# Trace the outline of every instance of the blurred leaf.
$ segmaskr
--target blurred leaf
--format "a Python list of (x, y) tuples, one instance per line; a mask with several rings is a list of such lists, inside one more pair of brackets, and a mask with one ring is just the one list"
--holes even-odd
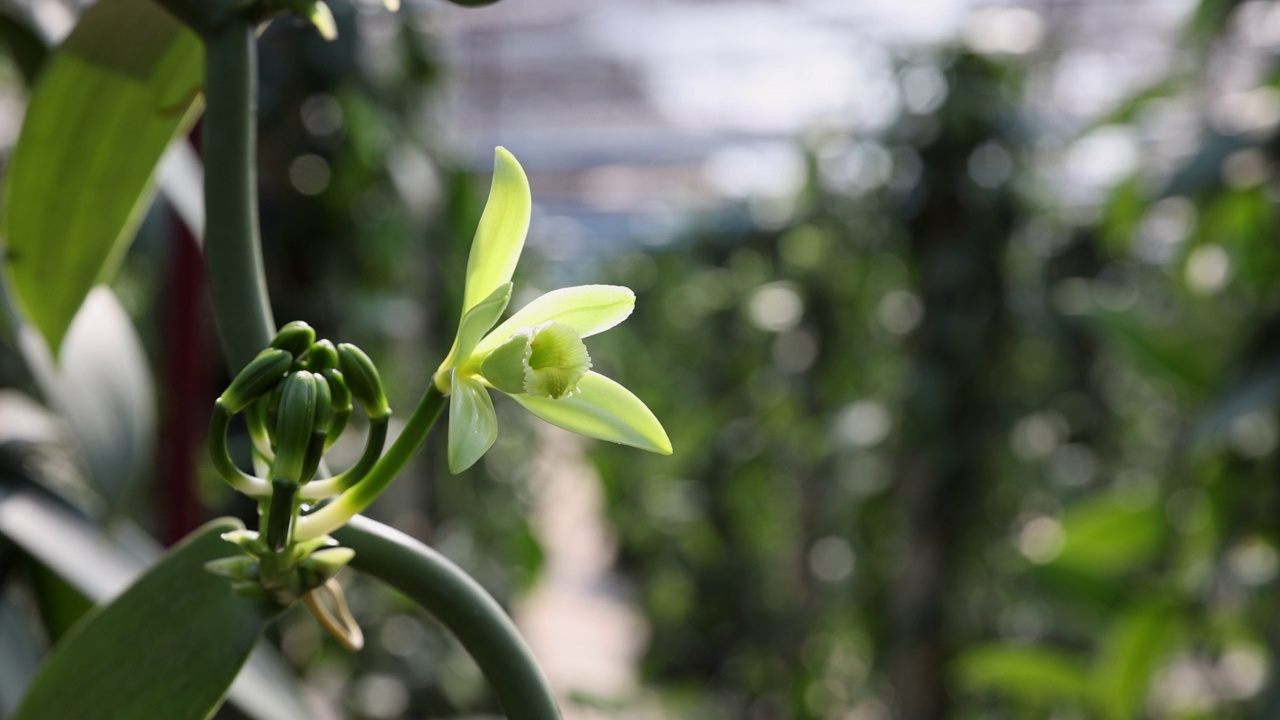
[(1247, 342), (1232, 361), (1237, 366), (1234, 379), (1228, 380), (1224, 389), (1220, 390), (1207, 410), (1203, 411), (1195, 429), (1196, 435), (1207, 436), (1223, 432), (1238, 418), (1255, 412), (1270, 410), (1280, 404), (1280, 342), (1280, 313), (1273, 312), (1255, 325)]
[(104, 0), (88, 9), (68, 39), (48, 61), (33, 93), (7, 176), (3, 224), (14, 291), (25, 310), (57, 356), (67, 327), (92, 286), (111, 273), (129, 244), (151, 196), (155, 166), (171, 139), (188, 128), (196, 116), (202, 75), (203, 54), (198, 39), (150, 0)]
[(116, 600), (88, 615), (57, 647), (36, 678), (14, 720), (48, 720), (52, 718), (164, 718), (168, 720), (202, 720), (210, 716), (244, 664), (270, 617), (260, 604), (234, 595), (227, 582), (204, 571), (205, 562), (236, 554), (236, 549), (219, 537), (222, 533), (242, 527), (238, 521), (223, 519), (207, 524), (179, 545)]
[(1202, 437), (1215, 435), (1227, 430), (1236, 419), (1256, 412), (1270, 410), (1280, 403), (1280, 365), (1271, 367), (1262, 367), (1231, 384), (1226, 390), (1220, 393), (1195, 427), (1195, 434)]
[(1174, 95), (1187, 84), (1179, 77), (1171, 76), (1162, 78), (1140, 90), (1125, 97), (1117, 106), (1089, 125), (1089, 129), (1116, 124), (1132, 124), (1140, 120), (1143, 112), (1151, 101), (1168, 97)]
[(171, 144), (162, 157), (158, 168), (160, 189), (174, 211), (196, 240), (198, 244), (202, 244), (205, 219), (203, 189), (204, 179), (201, 159), (188, 142), (176, 142)]
[(1232, 11), (1244, 0), (1201, 0), (1187, 26), (1189, 35), (1194, 39), (1202, 43), (1206, 43), (1220, 37), (1226, 28), (1226, 22)]
[(1144, 507), (1135, 507), (1113, 498), (1103, 497), (1081, 502), (1067, 512), (1061, 523), (1065, 538), (1061, 552), (1049, 563), (1048, 567), (1066, 568), (1085, 575), (1110, 576), (1126, 573), (1149, 561), (1158, 550), (1164, 533), (1164, 519), (1159, 505), (1154, 503)]
[(75, 463), (68, 461), (73, 443), (64, 420), (31, 397), (15, 389), (0, 389), (0, 489), (11, 490), (36, 488), (49, 493), (86, 516), (101, 516), (104, 512), (103, 500)]
[(35, 674), (45, 648), (45, 641), (40, 636), (39, 622), (25, 603), (16, 603), (5, 596), (0, 596), (0, 716), (9, 717), (14, 712), (26, 686)]
[(1146, 324), (1131, 313), (1117, 312), (1094, 308), (1090, 317), (1095, 320), (1099, 328), (1149, 372), (1157, 374), (1197, 392), (1208, 392), (1216, 381), (1214, 354), (1205, 350), (1215, 347), (1208, 339), (1191, 336), (1185, 327), (1159, 327)]
[(1167, 604), (1156, 602), (1145, 602), (1127, 611), (1116, 620), (1104, 635), (1101, 650), (1092, 671), (1093, 681), (1099, 707), (1109, 717), (1119, 720), (1142, 716), (1141, 710), (1152, 676), (1160, 664), (1178, 629), (1172, 610)]
[(1149, 206), (1148, 200), (1143, 193), (1136, 179), (1129, 179), (1117, 186), (1110, 194), (1106, 203), (1100, 229), (1108, 253), (1113, 256), (1122, 257), (1127, 254), (1138, 226)]
[(49, 50), (45, 42), (37, 32), (5, 11), (0, 10), (0, 42), (6, 46), (7, 53), (13, 60), (27, 85), (31, 85), (36, 78), (48, 54)]
[(1084, 663), (1066, 654), (1049, 648), (1002, 644), (990, 644), (972, 647), (955, 660), (959, 684), (966, 692), (991, 692), (1024, 701), (1041, 707), (1054, 702), (1088, 703), (1091, 690)]
[(156, 422), (154, 383), (143, 346), (126, 311), (107, 286), (94, 287), (74, 318), (65, 340), (60, 364), (55, 362), (39, 337), (25, 328), (18, 335), (29, 367), (46, 399), (67, 422), (89, 471), (89, 476), (110, 509), (117, 509), (129, 490), (152, 467)]
[(93, 603), (80, 593), (62, 577), (52, 572), (44, 565), (36, 564), (31, 569), (33, 585), (38, 601), (44, 629), (48, 635), (50, 642), (56, 642), (72, 628), (77, 621), (93, 608)]
[(1239, 136), (1230, 136), (1213, 133), (1208, 133), (1200, 139), (1196, 146), (1197, 152), (1184, 162), (1177, 172), (1172, 175), (1163, 189), (1158, 193), (1157, 197), (1164, 197), (1205, 193), (1220, 188), (1222, 184), (1222, 164), (1230, 155), (1251, 145)]

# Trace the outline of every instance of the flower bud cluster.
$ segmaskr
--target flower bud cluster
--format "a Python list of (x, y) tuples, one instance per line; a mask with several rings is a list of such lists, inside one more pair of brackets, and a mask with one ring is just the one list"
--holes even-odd
[[(231, 578), (238, 591), (267, 596), (287, 604), (329, 580), (351, 557), (351, 550), (336, 547), (327, 536), (296, 543), (293, 530), (305, 503), (333, 496), (357, 484), (376, 463), (385, 444), (390, 411), (379, 375), (370, 358), (356, 346), (316, 338), (314, 330), (300, 321), (282, 327), (270, 345), (248, 364), (216, 401), (210, 431), (210, 446), (215, 467), (230, 484), (260, 502), (261, 531), (232, 533), (226, 538), (244, 551), (246, 555), (213, 562), (209, 570)], [(370, 430), (362, 458), (344, 473), (320, 480), (315, 479), (324, 455), (345, 428), (357, 402), (369, 418)], [(230, 458), (225, 437), (232, 417), (243, 413), (253, 441), (255, 458), (269, 470), (265, 479), (240, 470)]]

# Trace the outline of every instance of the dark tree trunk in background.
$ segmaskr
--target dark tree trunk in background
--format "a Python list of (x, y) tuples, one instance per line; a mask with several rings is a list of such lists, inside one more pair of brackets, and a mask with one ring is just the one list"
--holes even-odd
[(1006, 330), (1001, 265), (1013, 221), (1012, 199), (1002, 176), (1012, 171), (1012, 159), (998, 143), (998, 128), (1011, 106), (1002, 90), (998, 70), (978, 59), (962, 56), (949, 71), (949, 98), (937, 116), (941, 126), (933, 139), (921, 143), (923, 200), (910, 222), (912, 264), (925, 315), (910, 341), (911, 370), (903, 405), (902, 444), (897, 462), (897, 496), (901, 524), (896, 573), (889, 591), (891, 671), (897, 716), (903, 720), (936, 720), (951, 716), (947, 665), (957, 644), (957, 620), (966, 605), (959, 576), (965, 545), (976, 522), (990, 447), (1003, 436), (994, 424), (1001, 379), (1000, 355)]

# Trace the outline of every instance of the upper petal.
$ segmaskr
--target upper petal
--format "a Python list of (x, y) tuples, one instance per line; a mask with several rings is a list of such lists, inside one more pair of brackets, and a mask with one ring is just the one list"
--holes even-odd
[(505, 148), (499, 147), (495, 151), (494, 175), (489, 196), (472, 244), (467, 266), (463, 306), (464, 314), (491, 294), (496, 288), (510, 281), (522, 250), (529, 226), (531, 211), (531, 195), (527, 178), (518, 161)]
[(578, 382), (578, 393), (558, 399), (553, 399), (528, 395), (512, 395), (511, 397), (535, 415), (553, 424), (573, 432), (662, 454), (671, 454), (672, 446), (661, 424), (643, 402), (619, 384), (597, 373), (589, 372)]
[(634, 293), (628, 287), (608, 285), (585, 285), (551, 291), (535, 299), (491, 331), (475, 348), (475, 354), (482, 355), (494, 349), (519, 329), (537, 326), (550, 321), (558, 322), (572, 327), (580, 337), (587, 337), (609, 329), (625, 320), (634, 309), (635, 299)]
[(492, 328), (502, 314), (510, 300), (513, 284), (507, 282), (500, 285), (488, 296), (465, 313), (460, 323), (456, 339), (456, 350), (458, 361), (463, 362), (471, 356), (476, 346), (490, 328)]

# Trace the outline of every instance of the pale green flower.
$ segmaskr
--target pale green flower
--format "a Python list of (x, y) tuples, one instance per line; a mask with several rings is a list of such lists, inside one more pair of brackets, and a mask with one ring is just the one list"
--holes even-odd
[(448, 453), (450, 469), (456, 473), (473, 465), (493, 444), (497, 435), (497, 420), (488, 389), (504, 392), (535, 415), (558, 426), (580, 434), (664, 454), (673, 452), (663, 427), (643, 402), (617, 383), (592, 371), (589, 353), (582, 339), (613, 327), (630, 315), (636, 301), (631, 290), (621, 286), (591, 285), (560, 289), (541, 296), (495, 327), (513, 294), (510, 280), (522, 250), (529, 225), (532, 200), (526, 175), (516, 159), (503, 148), (496, 148), (493, 184), (468, 259), (462, 316), (453, 347), (433, 378), (439, 390), (450, 396)]

